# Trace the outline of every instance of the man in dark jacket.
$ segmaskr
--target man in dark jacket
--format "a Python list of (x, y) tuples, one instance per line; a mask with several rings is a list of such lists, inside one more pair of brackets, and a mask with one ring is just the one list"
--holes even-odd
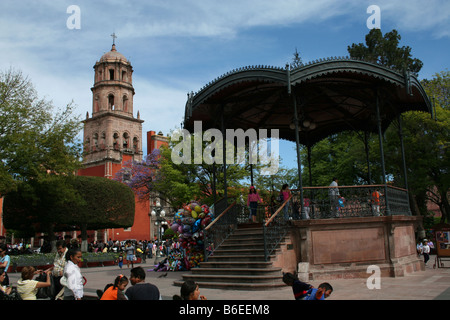
[(133, 285), (126, 290), (125, 294), (129, 300), (161, 300), (161, 296), (159, 290), (155, 285), (145, 282), (145, 277), (146, 275), (144, 269), (141, 267), (136, 267), (131, 269), (130, 282)]

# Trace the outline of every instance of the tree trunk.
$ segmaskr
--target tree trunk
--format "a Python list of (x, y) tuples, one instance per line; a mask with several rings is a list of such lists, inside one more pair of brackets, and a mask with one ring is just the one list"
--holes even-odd
[[(412, 214), (413, 215), (418, 216), (422, 216), (419, 209), (415, 196), (412, 193), (410, 189), (408, 193), (409, 195), (410, 206)], [(423, 221), (421, 221), (418, 226), (417, 229), (417, 235), (418, 239), (422, 239), (425, 238), (426, 235), (425, 230), (423, 226)]]
[(50, 223), (47, 228), (48, 238), (48, 240), (51, 246), (51, 253), (55, 253), (57, 252), (56, 245), (56, 238), (54, 232), (54, 224), (52, 223)]
[(81, 227), (81, 251), (84, 252), (88, 252), (87, 232), (87, 226), (86, 224), (82, 224)]
[(439, 190), (440, 193), (442, 206), (440, 206), (443, 219), (441, 219), (441, 222), (445, 222), (446, 219), (448, 223), (449, 221), (450, 223), (450, 205), (448, 197), (448, 191), (446, 190)]

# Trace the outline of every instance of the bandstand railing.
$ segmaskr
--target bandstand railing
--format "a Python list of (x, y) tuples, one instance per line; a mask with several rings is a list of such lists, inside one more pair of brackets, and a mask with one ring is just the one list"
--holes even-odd
[[(361, 186), (317, 187), (307, 187), (303, 188), (303, 199), (304, 209), (301, 205), (300, 190), (291, 190), (291, 198), (281, 204), (275, 212), (270, 217), (266, 218), (263, 224), (265, 260), (267, 261), (272, 253), (287, 234), (290, 220), (321, 219), (355, 217), (361, 217), (395, 215), (411, 215), (407, 190), (391, 186), (379, 185), (367, 185)], [(287, 205), (287, 216), (284, 210)], [(273, 211), (273, 206), (268, 209)], [(263, 210), (267, 213), (267, 207)]]
[[(289, 199), (285, 200), (275, 212), (267, 221), (263, 222), (264, 248), (264, 255), (265, 261), (268, 261), (269, 257), (278, 246), (278, 245), (283, 239), (286, 235), (288, 231), (288, 219), (285, 217), (289, 217), (289, 206), (292, 195)], [(288, 210), (285, 214), (285, 210)]]
[(219, 247), (237, 227), (238, 221), (239, 209), (236, 205), (236, 200), (229, 203), (230, 199), (223, 198), (214, 204), (214, 215), (218, 214), (212, 222), (203, 230), (204, 234), (204, 251), (205, 261), (207, 261), (209, 256), (213, 254), (215, 249)]
[(411, 215), (407, 190), (392, 186), (378, 185), (362, 185), (360, 186), (340, 186), (336, 188), (330, 187), (307, 187), (303, 188), (304, 212), (301, 211), (299, 190), (292, 190), (293, 198), (291, 219), (321, 219), (334, 218), (357, 217), (379, 216), (400, 215)]
[[(283, 203), (274, 205), (259, 205), (257, 211), (257, 221), (262, 223), (264, 238), (265, 259), (268, 260), (270, 256), (287, 234), (290, 220), (324, 219), (399, 215), (411, 215), (407, 190), (397, 187), (381, 185), (363, 185), (356, 186), (320, 187), (303, 187), (303, 198), (304, 208), (300, 205), (300, 190), (291, 190), (291, 197)], [(220, 214), (204, 229), (205, 249), (205, 261), (236, 228), (238, 224), (249, 222), (249, 212), (246, 206), (238, 203), (232, 199), (222, 199), (215, 204), (215, 213)]]

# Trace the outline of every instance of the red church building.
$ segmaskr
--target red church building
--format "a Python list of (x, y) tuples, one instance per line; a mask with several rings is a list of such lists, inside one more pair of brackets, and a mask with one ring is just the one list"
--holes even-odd
[[(88, 112), (84, 122), (84, 148), (83, 167), (78, 174), (85, 176), (99, 176), (114, 179), (127, 161), (139, 161), (143, 160), (142, 135), (142, 121), (138, 112), (135, 118), (134, 113), (133, 97), (135, 93), (132, 83), (133, 68), (128, 60), (116, 50), (114, 43), (110, 52), (106, 52), (94, 66), (95, 76), (94, 84), (91, 89), (93, 97), (91, 117)], [(128, 239), (145, 240), (153, 240), (157, 235), (157, 230), (150, 213), (151, 212), (150, 201), (140, 201), (136, 198), (136, 204), (134, 225), (127, 229), (117, 229), (97, 230), (95, 238), (90, 240), (124, 240)], [(157, 134), (150, 130), (147, 134), (147, 149), (148, 153), (168, 143), (168, 138), (163, 136), (162, 133)]]

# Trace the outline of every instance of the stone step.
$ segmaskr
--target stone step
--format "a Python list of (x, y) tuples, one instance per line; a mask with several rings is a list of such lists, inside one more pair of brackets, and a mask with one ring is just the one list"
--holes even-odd
[(207, 282), (212, 283), (219, 282), (242, 283), (246, 283), (255, 284), (253, 283), (276, 284), (282, 281), (281, 271), (279, 274), (273, 275), (227, 275), (205, 274), (194, 274), (192, 273), (188, 274), (184, 274), (183, 277), (184, 281), (191, 280), (197, 282)]
[[(266, 290), (274, 290), (287, 286), (283, 282), (269, 283), (251, 283), (229, 282), (214, 282), (200, 281), (196, 281), (200, 288), (211, 288), (215, 289), (234, 290), (244, 290), (248, 291), (255, 290), (253, 291)], [(181, 286), (185, 281), (175, 281), (174, 284), (176, 286)]]
[(238, 249), (222, 249), (222, 247), (220, 247), (220, 248), (214, 251), (214, 256), (232, 255), (234, 256), (238, 255), (251, 256), (256, 256), (260, 255), (264, 256), (264, 248), (259, 248), (246, 249), (242, 248)]
[[(217, 255), (213, 254), (215, 255), (209, 257), (207, 261), (215, 262), (220, 261), (218, 262), (225, 261), (248, 262), (261, 262), (265, 261), (265, 259), (264, 255), (246, 255), (248, 256), (242, 255)], [(275, 257), (273, 256), (272, 256), (268, 258)]]
[(254, 234), (263, 234), (263, 228), (243, 228), (243, 229), (238, 227), (234, 230), (233, 234), (247, 233), (249, 234), (253, 233)]
[(224, 267), (221, 268), (217, 267), (208, 268), (206, 267), (202, 267), (200, 268), (196, 268), (190, 269), (193, 275), (199, 274), (206, 275), (218, 275), (216, 276), (229, 275), (245, 276), (252, 275), (270, 275), (281, 276), (281, 268), (267, 267), (269, 268), (257, 268), (235, 267), (236, 268)]
[(237, 237), (233, 238), (229, 238), (226, 240), (224, 242), (220, 247), (236, 244), (245, 245), (257, 245), (261, 244), (264, 245), (264, 238), (262, 237), (250, 237), (242, 238)]
[(239, 230), (242, 229), (261, 229), (263, 228), (263, 224), (261, 223), (254, 223), (248, 222), (250, 223), (243, 223), (239, 224), (237, 229)]
[(251, 268), (249, 269), (256, 268), (271, 268), (272, 266), (272, 262), (268, 261), (247, 261), (249, 262), (241, 261), (238, 262), (234, 261), (218, 261), (214, 262), (209, 260), (208, 262), (201, 262), (200, 264), (200, 268), (197, 269), (210, 268)]
[(254, 233), (244, 233), (242, 234), (233, 234), (228, 237), (229, 238), (225, 240), (226, 242), (231, 241), (241, 241), (239, 242), (246, 241), (259, 241), (263, 242), (264, 241), (264, 237), (261, 233), (261, 235)]
[(237, 229), (214, 251), (213, 255), (209, 256), (207, 262), (201, 262), (198, 268), (193, 268), (189, 274), (183, 274), (183, 281), (177, 281), (173, 284), (181, 286), (184, 281), (189, 280), (194, 280), (201, 288), (233, 289), (236, 290), (266, 290), (286, 286), (282, 281), (282, 275), (281, 268), (274, 268), (270, 260), (276, 257), (275, 253), (268, 257), (268, 261), (265, 261), (264, 252), (264, 237), (262, 224), (247, 224), (245, 225), (239, 225)]
[(264, 249), (264, 242), (251, 242), (247, 241), (243, 242), (242, 241), (238, 242), (234, 242), (230, 243), (229, 242), (225, 242), (216, 250), (238, 250), (251, 248), (258, 249)]

